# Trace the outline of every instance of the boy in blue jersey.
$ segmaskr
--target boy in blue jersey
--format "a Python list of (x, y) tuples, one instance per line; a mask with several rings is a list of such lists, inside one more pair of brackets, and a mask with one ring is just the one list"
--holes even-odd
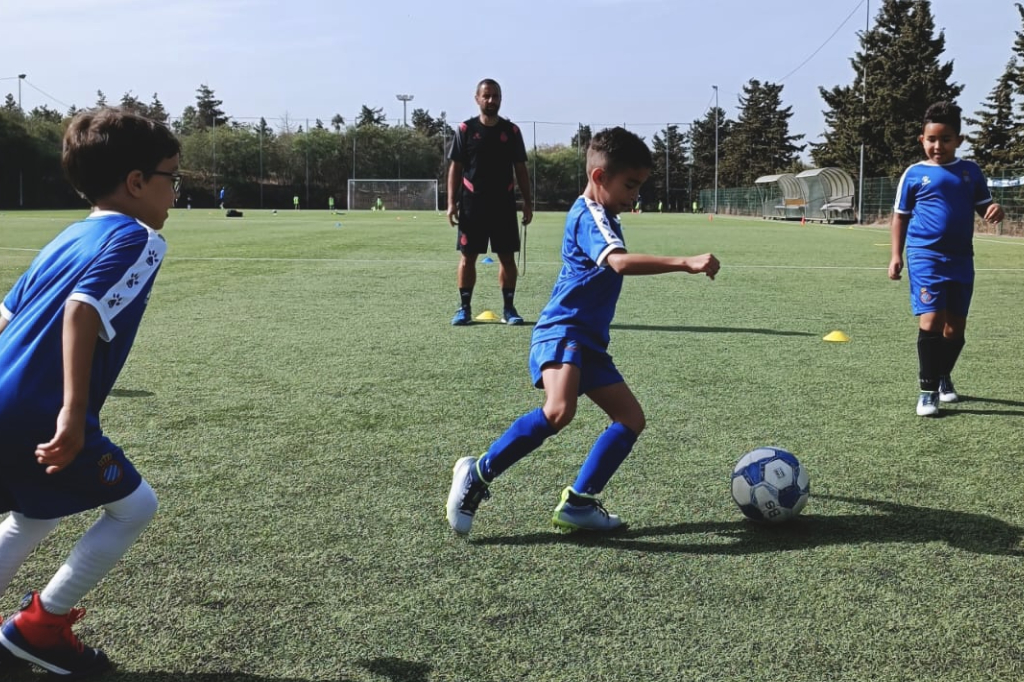
[(564, 489), (553, 516), (553, 525), (564, 530), (609, 531), (624, 524), (619, 516), (607, 512), (596, 497), (629, 453), (646, 424), (643, 410), (608, 355), (609, 329), (625, 276), (674, 272), (703, 273), (713, 279), (721, 266), (712, 254), (689, 257), (666, 257), (627, 253), (618, 214), (631, 211), (654, 163), (645, 142), (620, 126), (595, 134), (587, 151), (588, 185), (568, 214), (562, 248), (563, 265), (549, 301), (534, 327), (529, 362), (534, 385), (545, 390), (545, 405), (519, 418), (480, 458), (465, 457), (456, 461), (447, 507), (447, 518), (455, 533), (468, 534), (480, 501), (489, 495), (488, 486), (498, 476), (572, 421), (580, 394), (589, 397), (613, 421), (593, 445), (573, 484)]
[(965, 344), (965, 327), (974, 285), (973, 245), (974, 213), (994, 224), (1004, 219), (1003, 209), (993, 201), (984, 176), (977, 164), (956, 158), (956, 151), (962, 142), (960, 108), (948, 101), (930, 105), (924, 117), (923, 131), (919, 138), (927, 159), (911, 166), (904, 172), (898, 187), (891, 228), (891, 259), (888, 270), (889, 279), (899, 280), (904, 266), (903, 252), (905, 246), (912, 312), (919, 318), (918, 349), (920, 391), (916, 411), (919, 416), (938, 416), (940, 402), (955, 402), (959, 399), (951, 379), (951, 373)]
[(111, 570), (147, 525), (157, 510), (156, 495), (118, 446), (102, 432), (98, 415), (129, 353), (167, 246), (159, 232), (180, 186), (178, 141), (165, 126), (125, 110), (102, 108), (81, 113), (72, 120), (63, 139), (62, 165), (72, 185), (93, 207), (91, 215), (65, 229), (41, 251), (4, 299), (0, 311), (0, 510), (11, 512), (0, 524), (0, 594), (5, 591), (26, 558), (63, 517), (98, 507), (103, 511), (42, 592), (29, 592), (16, 615), (7, 619), (0, 629), (0, 668), (24, 659), (59, 675), (78, 678), (109, 667), (103, 651), (83, 645), (70, 629), (85, 613), (74, 606)]

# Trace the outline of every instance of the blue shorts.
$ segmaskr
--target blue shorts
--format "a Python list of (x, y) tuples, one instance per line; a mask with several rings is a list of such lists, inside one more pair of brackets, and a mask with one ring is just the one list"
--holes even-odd
[(578, 394), (583, 395), (595, 389), (623, 382), (623, 378), (615, 366), (610, 355), (605, 351), (593, 349), (573, 339), (563, 338), (554, 340), (540, 342), (532, 345), (529, 360), (532, 379), (535, 387), (543, 389), (542, 370), (546, 365), (554, 363), (566, 363), (579, 367), (581, 374)]
[(907, 265), (910, 287), (910, 296), (912, 311), (915, 316), (945, 310), (954, 315), (961, 317), (967, 317), (973, 294), (975, 276), (972, 256), (950, 256), (927, 249), (907, 248)]
[(124, 498), (136, 490), (142, 481), (140, 475), (121, 449), (105, 437), (101, 437), (82, 451), (68, 467), (55, 474), (47, 474), (44, 466), (38, 463), (34, 454), (36, 444), (6, 442), (0, 448), (0, 465), (4, 473), (0, 480), (0, 512), (16, 511), (30, 518), (49, 519), (67, 516), (98, 507)]

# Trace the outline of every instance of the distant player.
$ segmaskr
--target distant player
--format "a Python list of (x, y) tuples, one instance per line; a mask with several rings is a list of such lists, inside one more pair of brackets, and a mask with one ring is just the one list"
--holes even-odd
[(334, 212), (335, 208), (335, 199), (333, 195), (328, 197), (328, 201), (329, 211)]
[(455, 463), (446, 516), (455, 533), (469, 534), (475, 513), (494, 479), (569, 424), (575, 417), (579, 395), (585, 395), (610, 417), (612, 424), (598, 437), (572, 485), (564, 489), (553, 515), (554, 526), (569, 530), (611, 531), (623, 524), (619, 516), (608, 513), (596, 498), (632, 449), (646, 423), (643, 410), (608, 355), (609, 331), (625, 276), (674, 272), (703, 273), (713, 279), (721, 266), (712, 254), (688, 257), (667, 257), (627, 253), (618, 214), (632, 210), (640, 186), (647, 180), (654, 162), (644, 141), (622, 127), (601, 131), (592, 138), (587, 153), (588, 186), (568, 213), (561, 252), (563, 263), (550, 300), (534, 326), (529, 362), (533, 385), (545, 391), (545, 404), (519, 418), (481, 457), (463, 457)]
[(472, 323), (471, 302), (476, 280), (476, 260), (489, 249), (499, 257), (498, 277), (503, 299), (502, 321), (510, 325), (522, 325), (524, 321), (515, 308), (514, 301), (518, 275), (515, 254), (520, 248), (519, 224), (517, 220), (515, 188), (516, 183), (523, 197), (523, 226), (532, 222), (532, 201), (525, 145), (519, 127), (499, 115), (502, 98), (501, 87), (493, 79), (484, 79), (477, 84), (475, 99), (481, 114), (461, 123), (455, 134), (449, 158), (451, 162), (448, 178), (448, 217), (450, 224), (458, 229), (456, 248), (461, 254), (457, 271), (460, 305), (452, 320), (452, 325), (467, 325)]
[(952, 371), (965, 344), (965, 328), (974, 285), (973, 244), (974, 214), (993, 224), (1004, 219), (1004, 211), (992, 199), (985, 177), (976, 163), (956, 158), (956, 151), (965, 138), (961, 134), (961, 108), (946, 101), (930, 105), (924, 116), (923, 132), (919, 137), (927, 160), (912, 165), (904, 172), (898, 187), (891, 228), (891, 259), (888, 270), (889, 279), (899, 280), (904, 266), (903, 252), (906, 245), (906, 260), (910, 281), (911, 312), (919, 318), (918, 349), (920, 391), (916, 411), (919, 416), (938, 416), (940, 402), (955, 402), (959, 399), (951, 378)]
[(298, 211), (299, 209), (299, 202), (300, 200), (298, 195), (297, 194), (293, 196), (293, 206), (294, 210)]
[(167, 247), (160, 233), (180, 186), (179, 143), (165, 126), (126, 110), (103, 108), (80, 113), (72, 120), (64, 137), (62, 163), (71, 184), (95, 208), (87, 218), (70, 226), (45, 246), (3, 300), (0, 313), (0, 512), (11, 511), (0, 525), (0, 593), (6, 590), (22, 563), (62, 518), (99, 507), (102, 512), (43, 591), (27, 594), (19, 611), (0, 626), (0, 652), (9, 657), (0, 667), (11, 666), (11, 654), (60, 675), (85, 676), (110, 665), (103, 651), (82, 645), (71, 628), (85, 613), (74, 606), (112, 569), (148, 524), (158, 508), (155, 494), (123, 452), (102, 431), (98, 415), (128, 356)]
[(219, 205), (221, 209), (224, 209), (225, 203), (226, 187), (222, 187), (219, 192)]

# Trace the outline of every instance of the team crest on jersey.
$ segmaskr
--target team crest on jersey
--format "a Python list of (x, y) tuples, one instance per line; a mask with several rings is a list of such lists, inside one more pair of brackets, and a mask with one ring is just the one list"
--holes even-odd
[(109, 486), (113, 486), (120, 482), (124, 474), (122, 466), (114, 457), (111, 453), (106, 453), (101, 458), (97, 464), (100, 472), (100, 479), (103, 484)]
[(964, 183), (970, 183), (971, 181), (970, 175), (967, 169), (964, 169), (962, 173), (962, 179)]
[(921, 287), (919, 294), (919, 298), (922, 304), (931, 304), (934, 300), (934, 295), (930, 292), (925, 287)]
[(506, 142), (508, 141), (508, 137), (506, 133), (502, 132), (500, 136), (501, 143), (502, 142)]
[(930, 184), (931, 181), (929, 176), (926, 175), (922, 177), (921, 183), (922, 185), (926, 185)]
[(479, 132), (475, 132), (472, 139), (476, 140), (480, 140), (481, 138), (481, 136)]

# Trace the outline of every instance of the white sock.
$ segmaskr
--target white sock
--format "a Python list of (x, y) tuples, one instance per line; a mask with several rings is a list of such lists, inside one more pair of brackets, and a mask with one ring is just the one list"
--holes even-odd
[(92, 589), (96, 586), (124, 555), (152, 519), (157, 509), (157, 500), (154, 492), (146, 481), (142, 480), (141, 484), (133, 493), (122, 499), (104, 506), (101, 516), (76, 544), (67, 560), (40, 595), (42, 607), (49, 613), (60, 615), (66, 614)]
[(32, 519), (13, 511), (0, 525), (0, 595), (5, 592), (20, 567), (31, 553), (58, 524), (60, 519)]

